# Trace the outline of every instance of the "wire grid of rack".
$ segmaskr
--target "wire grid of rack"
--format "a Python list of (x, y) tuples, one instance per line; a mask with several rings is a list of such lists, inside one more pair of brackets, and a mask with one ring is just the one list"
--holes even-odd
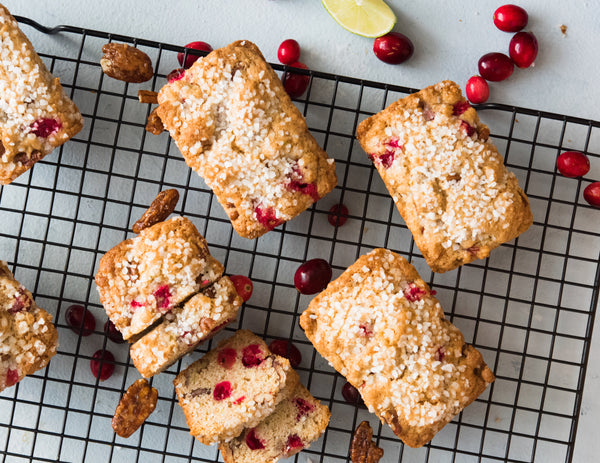
[[(113, 434), (110, 422), (121, 393), (139, 376), (128, 357), (127, 344), (114, 344), (103, 332), (105, 317), (92, 279), (100, 257), (113, 246), (131, 235), (130, 226), (163, 188), (177, 188), (182, 196), (176, 212), (191, 219), (208, 241), (213, 254), (225, 264), (227, 273), (250, 275), (255, 285), (254, 295), (241, 311), (239, 319), (214, 339), (222, 338), (241, 326), (266, 338), (292, 339), (304, 356), (298, 372), (312, 393), (331, 408), (332, 419), (324, 436), (291, 461), (347, 461), (352, 432), (361, 420), (371, 421), (377, 443), (386, 451), (382, 462), (571, 462), (598, 294), (600, 243), (600, 211), (585, 204), (580, 193), (589, 180), (600, 178), (600, 122), (489, 103), (478, 108), (505, 160), (530, 198), (535, 224), (520, 238), (493, 251), (490, 257), (445, 274), (431, 274), (378, 175), (354, 138), (357, 123), (414, 90), (311, 71), (309, 91), (296, 101), (316, 139), (336, 161), (339, 184), (334, 191), (298, 217), (255, 241), (238, 238), (224, 213), (200, 177), (189, 170), (167, 132), (157, 136), (144, 132), (145, 121), (152, 108), (137, 101), (137, 89), (160, 89), (167, 73), (177, 66), (176, 55), (182, 47), (65, 26), (49, 30), (26, 18), (18, 18), (34, 43), (40, 54), (82, 111), (86, 125), (79, 135), (0, 192), (0, 257), (8, 261), (17, 278), (33, 292), (38, 304), (53, 314), (59, 332), (60, 348), (48, 367), (0, 394), (0, 453), (5, 461), (100, 462), (219, 461), (218, 449), (197, 443), (189, 434), (171, 382), (175, 374), (212, 347), (213, 340), (151, 380), (160, 393), (157, 408), (142, 428), (127, 440)], [(295, 291), (292, 275), (299, 264), (312, 257), (326, 257), (337, 276), (360, 255), (375, 247), (388, 247), (409, 259), (436, 290), (447, 316), (482, 353), (498, 378), (492, 386), (421, 449), (407, 448), (367, 410), (345, 402), (340, 392), (345, 381), (315, 352), (297, 323), (310, 298)], [(157, 75), (147, 84), (130, 85), (104, 77), (99, 64), (102, 44), (110, 40), (133, 43), (152, 57)], [(585, 151), (592, 160), (592, 169), (585, 179), (566, 179), (555, 172), (556, 155), (567, 148)], [(77, 336), (65, 323), (64, 313), (69, 304), (85, 304), (98, 321), (96, 331), (88, 337)], [(101, 347), (110, 350), (118, 360), (115, 375), (101, 383), (90, 373), (90, 356)], [(328, 224), (328, 209), (341, 201), (351, 210), (346, 224), (338, 228)], [(50, 43), (61, 52), (42, 53)]]

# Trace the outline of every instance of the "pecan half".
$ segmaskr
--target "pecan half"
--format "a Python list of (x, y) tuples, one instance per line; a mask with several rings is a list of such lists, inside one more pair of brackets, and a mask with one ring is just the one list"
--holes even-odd
[(350, 454), (352, 463), (376, 463), (383, 457), (384, 451), (375, 444), (372, 440), (372, 429), (367, 421), (362, 421), (355, 431), (351, 445), (351, 454)]
[(157, 104), (158, 102), (157, 98), (158, 94), (157, 92), (146, 90), (138, 90), (138, 99), (140, 103)]
[(179, 198), (179, 192), (175, 189), (169, 189), (159, 193), (150, 206), (144, 213), (140, 219), (133, 225), (132, 230), (135, 233), (139, 233), (144, 229), (149, 227), (157, 223), (164, 221), (174, 210)]
[(103, 46), (102, 50), (104, 54), (100, 61), (103, 72), (110, 77), (123, 81), (133, 83), (139, 83), (147, 81), (152, 78), (153, 74), (152, 62), (148, 56), (142, 51), (134, 47), (121, 43), (108, 43)]
[(145, 127), (145, 130), (155, 135), (159, 135), (165, 130), (162, 122), (159, 116), (158, 116), (156, 108), (150, 113), (148, 118), (147, 123)]
[(158, 395), (158, 391), (150, 386), (146, 379), (141, 379), (134, 382), (127, 390), (121, 399), (116, 409), (112, 422), (113, 430), (121, 437), (126, 438), (132, 435), (144, 422), (154, 410), (156, 406)]

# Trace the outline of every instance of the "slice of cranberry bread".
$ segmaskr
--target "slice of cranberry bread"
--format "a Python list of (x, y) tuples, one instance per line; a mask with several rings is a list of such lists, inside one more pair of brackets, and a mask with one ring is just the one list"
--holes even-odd
[(229, 217), (235, 230), (243, 237), (255, 238), (296, 216), (332, 190), (337, 182), (334, 160), (328, 157), (310, 133), (305, 120), (286, 92), (279, 77), (265, 60), (257, 46), (248, 41), (239, 41), (212, 52), (207, 56), (198, 60), (176, 80), (165, 85), (159, 92), (157, 114), (175, 141), (189, 166), (201, 176), (213, 191)]
[(446, 319), (439, 303), (413, 266), (402, 257), (386, 249), (376, 249), (362, 256), (338, 278), (329, 284), (325, 290), (313, 299), (301, 317), (300, 324), (319, 353), (359, 391), (370, 411), (376, 413), (404, 443), (412, 447), (419, 447), (431, 440), (436, 433), (465, 407), (477, 398), (494, 379), (494, 375), (485, 363), (480, 353), (472, 346), (465, 343), (462, 333)]
[(147, 334), (131, 345), (130, 350), (131, 359), (141, 375), (148, 378), (162, 371), (184, 355), (193, 350), (201, 343), (215, 335), (222, 328), (236, 318), (238, 310), (243, 301), (238, 295), (232, 282), (228, 277), (222, 277), (213, 284), (192, 297), (181, 306), (174, 309), (164, 316), (164, 320)]
[(256, 426), (246, 430), (239, 436), (226, 443), (222, 443), (218, 446), (226, 463), (274, 463), (284, 458), (288, 458), (306, 448), (321, 436), (329, 422), (330, 412), (327, 406), (321, 404), (302, 384), (298, 383), (290, 397), (280, 402), (275, 411)]
[(489, 128), (480, 122), (476, 112), (463, 97), (458, 85), (450, 81), (444, 81), (393, 103), (386, 109), (362, 122), (357, 129), (357, 138), (379, 172), (426, 261), (434, 272), (444, 272), (475, 260), (487, 257), (491, 250), (516, 237), (529, 228), (533, 220), (529, 203), (514, 174), (508, 171), (501, 156), (489, 138)]
[(272, 413), (277, 405), (291, 394), (299, 380), (297, 373), (292, 369), (288, 360), (271, 353), (264, 341), (249, 331), (240, 330), (232, 337), (222, 342), (213, 350), (181, 372), (174, 380), (175, 389), (192, 435), (205, 445), (226, 441), (238, 436), (244, 429), (254, 427), (263, 419)]
[(26, 376), (46, 366), (52, 356), (56, 354), (58, 343), (57, 331), (52, 323), (52, 316), (36, 305), (30, 292), (16, 280), (8, 268), (5, 262), (0, 261), (0, 391), (15, 384)]
[(101, 258), (98, 271), (95, 278), (101, 301), (110, 319), (122, 334), (124, 339), (128, 339), (144, 331), (179, 304), (216, 280), (222, 275), (224, 269), (221, 263), (211, 256), (206, 242), (191, 221), (183, 217), (176, 217), (142, 230), (138, 236), (124, 241), (110, 250)]
[(0, 184), (9, 184), (55, 148), (61, 145), (78, 133), (83, 125), (83, 120), (79, 111), (73, 102), (66, 96), (58, 79), (52, 76), (31, 44), (7, 9), (0, 4), (0, 48), (2, 52), (0, 56)]

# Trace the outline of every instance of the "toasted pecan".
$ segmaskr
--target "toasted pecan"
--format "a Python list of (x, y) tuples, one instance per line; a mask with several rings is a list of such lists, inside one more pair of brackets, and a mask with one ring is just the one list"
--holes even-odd
[(383, 457), (384, 451), (375, 444), (372, 440), (373, 433), (372, 429), (367, 421), (362, 421), (354, 433), (351, 445), (351, 454), (350, 454), (352, 463), (376, 463)]
[(175, 208), (179, 198), (179, 192), (175, 189), (169, 189), (160, 192), (138, 221), (132, 226), (132, 231), (135, 233), (139, 233), (144, 229), (163, 221), (172, 213)]
[(138, 90), (138, 99), (140, 103), (156, 104), (158, 103), (157, 96), (158, 98), (158, 93), (153, 91), (147, 90)]
[(146, 53), (136, 48), (123, 43), (108, 43), (103, 46), (102, 50), (104, 54), (100, 61), (103, 72), (110, 77), (123, 81), (133, 83), (139, 83), (147, 81), (152, 78), (153, 74), (152, 62)]
[(150, 113), (148, 118), (147, 123), (145, 127), (145, 130), (155, 135), (160, 135), (164, 130), (164, 126), (160, 118), (157, 113), (156, 108)]
[(146, 379), (139, 379), (130, 386), (125, 393), (117, 406), (112, 422), (112, 426), (115, 433), (124, 438), (131, 436), (144, 422), (155, 409), (158, 397), (158, 391), (150, 386)]

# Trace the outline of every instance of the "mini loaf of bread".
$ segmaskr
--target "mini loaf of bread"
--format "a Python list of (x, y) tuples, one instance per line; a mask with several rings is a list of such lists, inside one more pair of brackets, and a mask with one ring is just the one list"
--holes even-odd
[(52, 76), (34, 49), (31, 43), (19, 28), (16, 21), (5, 7), (0, 4), (0, 48), (2, 52), (0, 56), (0, 184), (9, 184), (38, 161), (79, 132), (83, 125), (83, 120), (79, 111), (73, 102), (66, 96), (58, 79)]
[(238, 41), (197, 60), (193, 66), (161, 89), (158, 96), (157, 114), (175, 141), (189, 166), (201, 176), (213, 191), (229, 217), (235, 230), (243, 237), (256, 238), (297, 215), (331, 191), (337, 183), (334, 161), (322, 150), (308, 130), (305, 120), (285, 91), (281, 81), (266, 61), (257, 47), (249, 41)]
[(445, 318), (440, 304), (412, 265), (399, 255), (384, 249), (377, 249), (361, 257), (312, 301), (301, 317), (300, 324), (319, 353), (359, 391), (370, 411), (376, 413), (404, 443), (412, 447), (419, 447), (430, 441), (437, 432), (465, 407), (478, 397), (495, 378), (475, 348), (465, 343), (462, 333)]
[(489, 128), (480, 122), (476, 112), (463, 97), (459, 88), (454, 82), (444, 81), (393, 103), (386, 109), (362, 122), (357, 129), (358, 140), (371, 159), (385, 183), (424, 258), (434, 272), (444, 272), (475, 260), (487, 257), (492, 249), (515, 238), (529, 228), (533, 220), (528, 200), (518, 183), (515, 175), (507, 170), (499, 153), (489, 139)]

